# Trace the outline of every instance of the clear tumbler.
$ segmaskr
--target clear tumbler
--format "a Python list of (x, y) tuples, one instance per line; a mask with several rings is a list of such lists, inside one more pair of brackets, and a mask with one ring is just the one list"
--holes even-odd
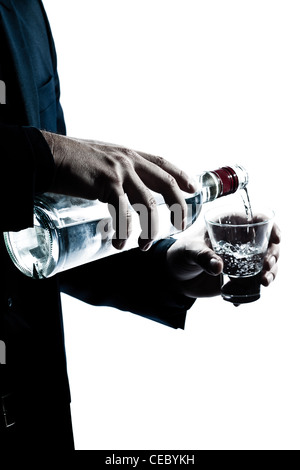
[(269, 240), (274, 220), (274, 212), (270, 209), (264, 209), (251, 215), (241, 211), (235, 211), (232, 206), (225, 206), (208, 210), (205, 215), (205, 219), (209, 237), (214, 251), (223, 259), (223, 284), (221, 290), (221, 294), (224, 300), (231, 302), (236, 306), (241, 304), (255, 301), (260, 298), (261, 272), (262, 272), (264, 259), (268, 248)]

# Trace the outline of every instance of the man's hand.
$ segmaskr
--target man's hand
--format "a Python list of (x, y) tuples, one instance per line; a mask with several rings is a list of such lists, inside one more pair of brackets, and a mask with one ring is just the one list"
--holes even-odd
[[(220, 276), (223, 268), (223, 264), (222, 260), (211, 248), (210, 242), (207, 233), (203, 231), (198, 238), (183, 237), (174, 243), (167, 252), (167, 261), (170, 274), (177, 283), (178, 291), (191, 298), (208, 297), (220, 294), (221, 282)], [(279, 257), (280, 232), (278, 226), (274, 224), (270, 238), (268, 250), (265, 257), (261, 280), (262, 285), (267, 286), (275, 279), (278, 268), (277, 262)]]
[(98, 199), (109, 204), (116, 234), (113, 242), (115, 247), (121, 249), (130, 235), (131, 227), (131, 216), (128, 206), (128, 200), (133, 205), (142, 205), (147, 208), (148, 218), (139, 217), (142, 231), (139, 240), (139, 247), (145, 250), (149, 248), (158, 231), (158, 214), (155, 200), (148, 188), (163, 195), (165, 201), (169, 206), (176, 205), (181, 211), (182, 217), (176, 217), (173, 222), (179, 230), (185, 228), (187, 212), (186, 204), (181, 190), (191, 193), (196, 192), (196, 187), (187, 175), (175, 166), (162, 158), (110, 144), (94, 141), (81, 140), (41, 131), (52, 152), (56, 167), (56, 172), (51, 191), (54, 192), (93, 200)]

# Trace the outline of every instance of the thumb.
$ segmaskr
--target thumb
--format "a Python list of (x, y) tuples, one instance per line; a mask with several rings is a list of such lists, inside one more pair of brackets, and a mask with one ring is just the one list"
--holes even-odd
[(215, 252), (209, 249), (205, 248), (197, 253), (196, 260), (195, 260), (199, 266), (201, 266), (203, 270), (207, 272), (208, 274), (217, 276), (218, 275), (222, 272), (223, 266), (223, 262), (221, 258), (215, 254)]

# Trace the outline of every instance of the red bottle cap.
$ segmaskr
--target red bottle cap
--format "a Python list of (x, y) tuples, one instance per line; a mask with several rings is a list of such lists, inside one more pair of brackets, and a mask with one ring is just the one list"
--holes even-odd
[(233, 193), (237, 190), (239, 186), (239, 182), (238, 177), (235, 171), (230, 167), (223, 167), (219, 169), (212, 172), (213, 173), (217, 175), (221, 180), (222, 184), (222, 191), (221, 195), (225, 195)]

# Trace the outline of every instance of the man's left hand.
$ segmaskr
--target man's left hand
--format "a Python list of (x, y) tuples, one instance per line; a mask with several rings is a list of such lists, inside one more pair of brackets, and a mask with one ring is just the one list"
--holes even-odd
[[(220, 294), (221, 284), (221, 274), (223, 267), (222, 259), (212, 250), (207, 233), (204, 230), (197, 238), (183, 237), (174, 243), (167, 252), (167, 261), (170, 274), (177, 282), (177, 286), (180, 293), (193, 298), (204, 297), (208, 297)], [(267, 286), (276, 278), (278, 267), (277, 263), (279, 258), (280, 231), (277, 225), (274, 224), (271, 234), (267, 253), (265, 257), (264, 262), (261, 280), (262, 285)]]

